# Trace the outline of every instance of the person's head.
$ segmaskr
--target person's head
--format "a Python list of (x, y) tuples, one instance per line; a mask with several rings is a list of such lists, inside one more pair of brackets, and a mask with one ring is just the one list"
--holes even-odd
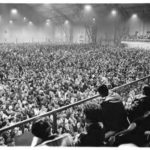
[(107, 86), (103, 84), (104, 85), (99, 86), (98, 89), (99, 94), (103, 97), (109, 96), (108, 95), (109, 92)]
[(102, 118), (101, 119), (102, 114), (101, 116), (102, 112), (100, 105), (97, 104), (93, 102), (91, 102), (87, 103), (84, 107), (84, 110), (83, 111), (85, 116), (86, 122), (96, 123), (100, 121)]
[(143, 87), (143, 94), (147, 96), (150, 96), (150, 86), (146, 85)]
[[(92, 140), (88, 141), (88, 145), (94, 146), (99, 145), (101, 145), (103, 140), (104, 140), (104, 131), (102, 117), (102, 110), (100, 106), (100, 105), (97, 104), (93, 102), (89, 102), (91, 103), (86, 104), (84, 109), (85, 119), (85, 128), (87, 132), (91, 138), (91, 139)], [(81, 124), (80, 127), (82, 126)]]
[(51, 127), (49, 123), (45, 120), (39, 120), (35, 121), (32, 125), (32, 126), (31, 130), (33, 135), (44, 140), (45, 139), (51, 134)]

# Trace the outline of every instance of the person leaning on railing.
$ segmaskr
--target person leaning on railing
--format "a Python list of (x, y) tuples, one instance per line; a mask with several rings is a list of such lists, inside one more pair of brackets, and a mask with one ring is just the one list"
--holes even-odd
[(127, 129), (124, 131), (120, 133), (123, 135), (119, 136), (121, 134), (117, 133), (117, 137), (116, 135), (110, 138), (111, 143), (113, 141), (114, 143), (112, 144), (117, 146), (120, 144), (128, 143), (132, 143), (138, 146), (143, 146), (147, 145), (149, 139), (150, 133), (150, 86), (146, 85), (142, 87), (142, 95), (137, 95), (135, 100), (133, 100), (137, 102), (136, 103), (132, 108), (132, 109), (129, 114), (129, 117), (131, 121), (131, 123)]
[(121, 99), (120, 95), (109, 90), (108, 90), (107, 86), (103, 84), (104, 85), (102, 85), (98, 87), (98, 91), (101, 97), (102, 97), (102, 101), (101, 105), (102, 109), (102, 113), (103, 121), (105, 129), (106, 134), (105, 135), (106, 138), (110, 136), (110, 135), (120, 131), (128, 127), (129, 123), (127, 119), (127, 115), (122, 102)]
[(150, 111), (150, 86), (148, 85), (144, 85), (142, 89), (142, 93), (141, 95), (137, 95), (134, 101), (133, 102), (131, 110), (128, 111), (129, 119), (132, 121), (139, 117), (143, 115), (148, 111)]
[(119, 145), (131, 143), (135, 145), (135, 146), (144, 147), (149, 147), (150, 145), (150, 140), (149, 142), (150, 138), (149, 139), (150, 135), (150, 111), (147, 111), (145, 114), (139, 117), (132, 122), (127, 129), (124, 130), (117, 133), (109, 138), (109, 140), (108, 140), (110, 145), (113, 146), (119, 146)]

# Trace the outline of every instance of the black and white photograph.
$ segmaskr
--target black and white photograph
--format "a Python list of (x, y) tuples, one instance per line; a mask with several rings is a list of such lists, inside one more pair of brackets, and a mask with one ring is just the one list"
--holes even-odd
[(51, 147), (90, 147), (99, 147), (103, 148), (116, 147), (150, 147), (150, 3), (105, 3), (101, 3), (70, 3), (61, 2), (57, 3), (46, 3), (42, 2), (38, 3), (0, 3), (0, 147), (26, 147), (30, 148)]

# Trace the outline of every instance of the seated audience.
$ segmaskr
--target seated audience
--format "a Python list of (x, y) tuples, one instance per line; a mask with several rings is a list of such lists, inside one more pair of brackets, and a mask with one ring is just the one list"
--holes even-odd
[[(95, 45), (87, 44), (56, 45), (37, 43), (13, 44), (4, 43), (0, 45), (0, 57), (1, 55), (0, 64), (0, 128), (12, 125), (27, 119), (53, 110), (65, 105), (71, 104), (80, 100), (91, 97), (97, 94), (96, 88), (105, 83), (110, 89), (136, 80), (149, 75), (150, 71), (150, 51), (139, 48), (125, 48)], [(78, 133), (82, 133), (84, 129), (84, 120), (83, 115), (79, 109), (83, 107), (84, 104), (63, 111), (60, 116), (59, 112), (57, 121), (59, 134), (69, 133), (73, 136)], [(19, 127), (15, 132), (15, 129), (6, 134), (5, 131), (2, 135), (5, 145), (8, 145), (13, 142), (15, 137), (27, 131), (31, 132), (31, 122)], [(127, 106), (126, 100), (127, 101), (131, 87), (123, 87), (116, 91), (121, 95), (124, 105)], [(146, 80), (141, 81), (143, 82), (138, 82), (136, 86), (132, 86), (134, 91), (136, 88), (135, 94), (138, 94), (141, 86)], [(47, 120), (52, 126), (53, 120), (53, 116), (47, 116)], [(92, 101), (97, 101), (99, 104), (99, 98)], [(131, 106), (133, 104), (127, 103)]]

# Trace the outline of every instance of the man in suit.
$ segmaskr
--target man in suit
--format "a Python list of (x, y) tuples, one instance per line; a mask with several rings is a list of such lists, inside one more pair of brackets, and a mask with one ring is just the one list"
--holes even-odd
[(147, 111), (150, 111), (150, 86), (146, 85), (144, 86), (143, 87), (142, 92), (142, 96), (139, 97), (141, 98), (137, 98), (133, 101), (137, 103), (135, 104), (134, 104), (132, 108), (129, 112), (129, 117), (131, 121), (132, 121), (139, 117), (144, 115)]
[[(114, 133), (118, 132), (128, 127), (129, 124), (127, 119), (127, 115), (122, 102), (121, 99), (120, 95), (116, 93), (111, 92), (113, 91), (108, 90), (107, 86), (103, 84), (104, 85), (99, 86), (98, 91), (102, 98), (102, 102), (101, 104), (102, 110), (103, 124), (104, 122), (105, 131), (107, 132), (112, 131), (110, 132)], [(106, 136), (107, 138), (107, 135)]]
[(149, 111), (144, 114), (144, 115), (139, 117), (132, 122), (127, 129), (124, 130), (119, 133), (115, 134), (115, 136), (110, 137), (109, 142), (110, 145), (113, 146), (118, 146), (122, 144), (126, 144), (131, 143), (135, 145), (136, 146), (142, 147), (149, 146), (149, 138), (150, 132), (149, 134), (150, 126), (150, 111)]

